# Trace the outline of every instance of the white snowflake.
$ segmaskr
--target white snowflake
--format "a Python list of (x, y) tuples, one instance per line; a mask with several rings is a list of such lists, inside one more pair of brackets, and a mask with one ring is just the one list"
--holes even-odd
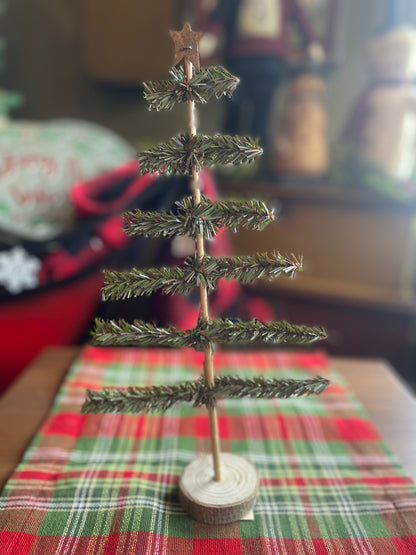
[(19, 246), (17, 246), (8, 251), (0, 253), (0, 285), (3, 285), (8, 292), (12, 294), (17, 294), (24, 290), (36, 288), (39, 283), (38, 278), (38, 272), (41, 266), (41, 261), (37, 258), (28, 254), (26, 250)]

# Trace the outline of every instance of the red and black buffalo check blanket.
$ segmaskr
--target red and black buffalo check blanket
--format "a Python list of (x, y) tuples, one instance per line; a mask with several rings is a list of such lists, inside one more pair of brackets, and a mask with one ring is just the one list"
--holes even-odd
[(171, 383), (194, 378), (201, 370), (201, 355), (192, 351), (137, 349), (110, 349), (87, 347), (72, 367), (55, 401), (52, 409), (5, 488), (0, 503), (0, 551), (1, 555), (50, 554), (176, 554), (181, 555), (342, 554), (403, 555), (416, 553), (416, 486), (406, 474), (339, 375), (329, 367), (324, 354), (268, 352), (217, 352), (215, 356), (217, 373), (236, 373), (246, 376), (264, 372), (271, 376), (305, 377), (318, 374), (330, 377), (333, 383), (321, 396), (284, 400), (235, 400), (219, 402), (219, 425), (223, 450), (243, 455), (256, 466), (262, 481), (253, 520), (215, 527), (194, 522), (183, 511), (178, 501), (177, 484), (182, 470), (197, 454), (208, 450), (208, 425), (205, 412), (185, 405), (161, 415), (81, 415), (80, 410), (86, 388)]

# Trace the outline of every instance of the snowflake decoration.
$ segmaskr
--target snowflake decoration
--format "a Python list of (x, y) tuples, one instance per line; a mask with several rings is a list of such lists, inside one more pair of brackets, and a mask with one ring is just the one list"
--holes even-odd
[(38, 272), (41, 266), (41, 261), (37, 258), (29, 255), (26, 250), (19, 246), (17, 246), (8, 251), (0, 253), (0, 283), (10, 294), (17, 294), (27, 289), (32, 289), (37, 287), (39, 283), (38, 276)]

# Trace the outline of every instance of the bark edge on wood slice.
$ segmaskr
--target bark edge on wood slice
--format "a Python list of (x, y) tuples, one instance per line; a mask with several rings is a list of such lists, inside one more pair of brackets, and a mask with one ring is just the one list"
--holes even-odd
[(203, 523), (215, 525), (231, 523), (243, 519), (254, 507), (259, 486), (259, 478), (255, 467), (242, 457), (228, 453), (221, 453), (222, 481), (214, 481), (214, 472), (211, 454), (202, 455), (190, 463), (185, 469), (181, 477), (179, 485), (180, 500), (183, 507), (192, 518)]

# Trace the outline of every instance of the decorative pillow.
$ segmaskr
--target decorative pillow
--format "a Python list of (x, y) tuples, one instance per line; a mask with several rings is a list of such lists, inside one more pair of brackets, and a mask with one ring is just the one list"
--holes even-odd
[(67, 119), (44, 122), (20, 121), (11, 123), (0, 129), (0, 231), (9, 233), (18, 237), (40, 240), (54, 237), (70, 226), (73, 219), (73, 206), (70, 200), (70, 190), (75, 183), (95, 176), (111, 169), (133, 158), (134, 151), (131, 145), (113, 132), (96, 124), (84, 121)]

